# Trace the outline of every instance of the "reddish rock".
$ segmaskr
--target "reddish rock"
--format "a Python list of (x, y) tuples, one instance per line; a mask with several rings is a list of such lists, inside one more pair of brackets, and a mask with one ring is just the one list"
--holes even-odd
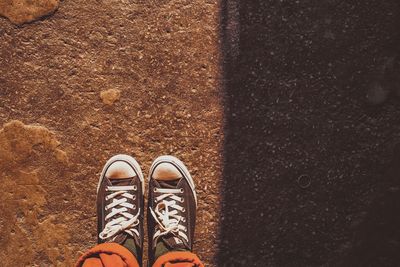
[(101, 98), (104, 104), (111, 105), (116, 101), (119, 100), (121, 93), (121, 91), (116, 89), (111, 89), (103, 91), (100, 94), (100, 98)]
[(6, 17), (13, 23), (18, 25), (36, 20), (46, 15), (53, 13), (57, 8), (59, 4), (59, 0), (4, 0), (0, 2), (0, 15)]

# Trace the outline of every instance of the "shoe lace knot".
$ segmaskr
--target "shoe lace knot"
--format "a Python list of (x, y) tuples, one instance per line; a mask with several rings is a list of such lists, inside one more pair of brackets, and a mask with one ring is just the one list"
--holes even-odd
[(159, 237), (167, 235), (168, 233), (172, 233), (175, 237), (182, 238), (188, 243), (187, 228), (182, 224), (187, 220), (181, 214), (185, 212), (185, 208), (182, 205), (184, 198), (177, 195), (178, 194), (183, 193), (183, 189), (174, 189), (154, 188), (155, 192), (163, 193), (155, 198), (156, 205), (154, 209), (150, 208), (151, 214), (157, 223), (158, 228), (153, 237), (156, 242)]
[(128, 200), (135, 200), (136, 195), (129, 193), (129, 191), (136, 191), (137, 189), (136, 184), (131, 186), (110, 186), (106, 187), (106, 191), (112, 192), (105, 197), (106, 201), (112, 199), (111, 203), (105, 206), (105, 210), (108, 212), (105, 218), (106, 224), (103, 230), (98, 236), (102, 239), (109, 239), (113, 237), (122, 232), (126, 232), (128, 234), (132, 236), (135, 234), (139, 237), (139, 232), (136, 226), (139, 225), (140, 207), (136, 215), (131, 214), (127, 209), (135, 209), (135, 205), (128, 202)]

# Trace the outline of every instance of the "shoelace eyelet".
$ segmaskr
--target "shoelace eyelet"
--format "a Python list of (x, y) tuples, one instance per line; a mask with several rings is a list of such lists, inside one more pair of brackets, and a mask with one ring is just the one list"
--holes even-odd
[(157, 190), (159, 189), (155, 188), (154, 187), (153, 192), (157, 193), (159, 191)]
[(133, 190), (136, 191), (137, 190), (137, 186), (135, 185), (133, 185)]
[(181, 193), (184, 193), (184, 189), (182, 187), (180, 190)]

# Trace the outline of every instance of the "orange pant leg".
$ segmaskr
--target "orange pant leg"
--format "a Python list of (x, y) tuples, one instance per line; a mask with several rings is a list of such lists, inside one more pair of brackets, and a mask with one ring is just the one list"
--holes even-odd
[(88, 251), (83, 255), (79, 259), (75, 267), (139, 267), (139, 264), (134, 256), (129, 250), (122, 246), (116, 243), (104, 243), (96, 246)]
[(159, 257), (153, 265), (153, 267), (205, 267), (196, 255), (190, 252), (177, 251), (175, 252), (170, 252), (163, 255)]

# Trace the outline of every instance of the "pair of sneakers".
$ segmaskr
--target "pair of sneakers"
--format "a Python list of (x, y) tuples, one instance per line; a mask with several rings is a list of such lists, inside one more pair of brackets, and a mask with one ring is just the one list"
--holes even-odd
[[(150, 267), (160, 255), (173, 251), (191, 251), (193, 243), (197, 202), (194, 183), (186, 166), (178, 159), (172, 156), (160, 156), (152, 163), (148, 178), (148, 207), (147, 217), (149, 244), (148, 255)], [(97, 189), (98, 243), (115, 242), (129, 249), (136, 257), (139, 263), (142, 263), (144, 233), (144, 201), (145, 183), (141, 169), (138, 163), (133, 157), (126, 155), (116, 155), (107, 161), (102, 171)]]

